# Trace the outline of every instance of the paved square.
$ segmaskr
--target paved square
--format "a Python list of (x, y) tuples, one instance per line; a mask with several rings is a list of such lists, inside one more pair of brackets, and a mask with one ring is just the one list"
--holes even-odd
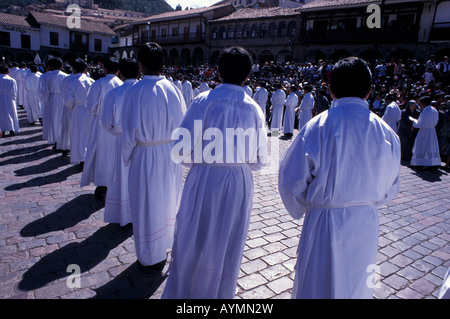
[[(42, 126), (28, 126), (24, 111), (19, 109), (21, 131), (15, 137), (0, 138), (0, 298), (79, 298), (160, 298), (166, 279), (161, 273), (142, 269), (136, 261), (131, 225), (124, 227), (103, 222), (104, 203), (93, 197), (94, 186), (80, 188), (81, 168), (70, 165), (68, 157), (62, 157), (42, 140)], [(445, 274), (450, 265), (450, 195), (450, 174), (442, 170), (431, 172), (410, 170), (404, 162), (401, 169), (400, 193), (398, 197), (387, 205), (379, 207), (380, 229), (378, 267), (373, 279), (379, 279), (373, 297), (378, 299), (395, 298), (415, 299), (422, 298), (437, 298)], [(277, 170), (262, 174), (258, 172), (254, 174), (255, 185), (252, 217), (239, 277), (236, 298), (290, 298), (293, 282), (297, 248), (303, 220), (295, 221), (286, 212), (277, 191)], [(68, 288), (77, 281), (68, 265), (77, 265), (81, 273), (79, 279), (80, 287)], [(281, 155), (293, 140), (280, 140)]]

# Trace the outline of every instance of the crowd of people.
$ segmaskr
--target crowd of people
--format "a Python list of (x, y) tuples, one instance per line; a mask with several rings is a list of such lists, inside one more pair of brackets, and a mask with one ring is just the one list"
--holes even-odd
[[(259, 154), (251, 166), (203, 163), (192, 165), (183, 188), (181, 166), (173, 161), (174, 130), (183, 128), (195, 135), (195, 121), (201, 120), (205, 127), (261, 128), (269, 132), (257, 140), (264, 146), (269, 138), (291, 139), (296, 129), (307, 139), (294, 139), (280, 166), (280, 194), (287, 209), (294, 218), (300, 218), (309, 206), (314, 209), (308, 213), (315, 216), (324, 210), (347, 209), (357, 225), (361, 222), (353, 211), (364, 209), (375, 221), (376, 211), (371, 204), (395, 197), (398, 191), (397, 143), (399, 155), (413, 167), (440, 168), (442, 160), (448, 170), (450, 162), (450, 96), (448, 57), (436, 64), (433, 56), (422, 66), (416, 60), (380, 62), (372, 68), (360, 59), (344, 59), (335, 64), (331, 60), (312, 63), (253, 63), (245, 49), (230, 48), (221, 57), (217, 66), (179, 67), (163, 65), (163, 51), (158, 44), (147, 44), (138, 51), (138, 60), (108, 58), (98, 65), (88, 65), (82, 58), (67, 64), (57, 57), (48, 57), (43, 65), (16, 63), (0, 65), (0, 130), (4, 136), (20, 131), (16, 108), (25, 108), (30, 125), (43, 125), (43, 138), (64, 156), (70, 156), (70, 163), (82, 167), (81, 186), (96, 185), (95, 196), (105, 200), (104, 221), (123, 225), (132, 224), (137, 258), (142, 266), (159, 269), (166, 263), (166, 249), (172, 248), (172, 259), (164, 298), (233, 298), (248, 227), (253, 189), (252, 170), (261, 169), (265, 154)], [(317, 185), (311, 182), (310, 168), (319, 164), (310, 157), (318, 155), (321, 146), (331, 157), (343, 156), (335, 163), (325, 160), (319, 168), (328, 179), (334, 174), (333, 167), (350, 176), (349, 165), (339, 163), (353, 160), (349, 154), (361, 159), (373, 157), (359, 169), (369, 172), (378, 170), (384, 174), (372, 174), (373, 185), (354, 183), (364, 198), (349, 198), (354, 192), (327, 194), (326, 180), (316, 171)], [(303, 263), (296, 271), (296, 284), (293, 295), (297, 297), (368, 297), (371, 291), (361, 287), (364, 280), (353, 284), (358, 288), (353, 293), (344, 288), (335, 295), (329, 293), (330, 283), (310, 272), (315, 268)], [(331, 253), (337, 248), (342, 255), (334, 264), (366, 271), (366, 261), (374, 259), (378, 234), (369, 231), (363, 236), (372, 246), (358, 256), (354, 266), (344, 261), (352, 252), (340, 247), (325, 249)], [(327, 265), (327, 255), (312, 244), (301, 242), (302, 261), (313, 256)], [(324, 190), (324, 194), (298, 201), (299, 184), (305, 197), (308, 187)], [(336, 145), (338, 155), (329, 144), (338, 134), (351, 142)], [(321, 120), (328, 119), (335, 124), (325, 125), (327, 140), (319, 133)], [(308, 228), (311, 221), (305, 222), (302, 234), (316, 231)], [(354, 145), (361, 142), (360, 149), (362, 155), (356, 155)], [(336, 269), (331, 266), (329, 273), (332, 278)], [(295, 180), (300, 176), (310, 176), (302, 181)], [(326, 198), (334, 198), (335, 203), (328, 203)], [(369, 188), (379, 184), (377, 192)], [(349, 280), (339, 275), (336, 280)], [(387, 161), (392, 169), (385, 170)]]

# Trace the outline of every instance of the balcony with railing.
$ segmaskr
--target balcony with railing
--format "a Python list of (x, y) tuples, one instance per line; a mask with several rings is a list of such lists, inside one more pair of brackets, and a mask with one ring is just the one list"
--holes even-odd
[(183, 44), (200, 43), (205, 41), (205, 33), (189, 33), (185, 34), (169, 35), (151, 36), (153, 35), (145, 36), (135, 36), (133, 39), (133, 45), (142, 45), (148, 42), (155, 42), (162, 45), (173, 44)]
[(442, 23), (434, 23), (431, 32), (430, 37), (430, 41), (446, 41), (450, 40), (450, 22), (446, 22)]

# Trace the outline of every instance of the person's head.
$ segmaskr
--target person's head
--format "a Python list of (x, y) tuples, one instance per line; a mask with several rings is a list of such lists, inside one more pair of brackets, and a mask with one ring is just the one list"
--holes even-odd
[(245, 83), (250, 73), (252, 64), (252, 60), (249, 54), (245, 49), (238, 47), (232, 47), (224, 51), (221, 55), (218, 62), (218, 67), (219, 75), (224, 83), (233, 84), (241, 86)]
[(36, 73), (38, 69), (38, 66), (35, 64), (31, 64), (29, 68), (31, 73)]
[(126, 59), (122, 59), (119, 63), (119, 67), (120, 77), (122, 80), (131, 79), (136, 79), (139, 75), (139, 67), (135, 59), (129, 58), (124, 58)]
[(9, 73), (9, 69), (6, 63), (2, 62), (0, 64), (0, 74), (7, 74)]
[(432, 100), (430, 96), (426, 95), (425, 95), (421, 97), (420, 98), (419, 102), (421, 107), (424, 108), (430, 105), (431, 105)]
[(83, 59), (79, 58), (78, 58), (71, 63), (72, 71), (75, 74), (79, 73), (83, 73), (86, 72), (87, 68), (87, 64), (86, 63)]
[(408, 103), (408, 107), (411, 112), (414, 112), (416, 110), (417, 106), (416, 101), (414, 100), (410, 100)]
[(62, 59), (58, 57), (51, 57), (48, 61), (47, 63), (51, 70), (58, 70), (62, 69), (63, 65)]
[(105, 74), (117, 74), (119, 70), (119, 61), (114, 57), (110, 57), (110, 58), (106, 60), (103, 62), (103, 66)]
[(143, 75), (158, 75), (162, 72), (163, 68), (164, 53), (163, 50), (159, 44), (153, 42), (149, 42), (144, 45), (139, 49), (137, 54), (139, 67)]
[(390, 93), (386, 95), (384, 100), (387, 105), (395, 101), (396, 101), (397, 95), (394, 93)]
[(338, 99), (348, 97), (357, 97), (365, 100), (369, 95), (371, 91), (372, 75), (367, 63), (362, 59), (355, 57), (347, 57), (337, 62), (331, 72), (330, 77), (329, 90), (333, 98)]
[(310, 85), (306, 85), (303, 87), (304, 91), (305, 94), (313, 92), (312, 91), (312, 86)]
[(16, 68), (20, 65), (16, 62), (12, 62), (12, 67), (14, 68)]

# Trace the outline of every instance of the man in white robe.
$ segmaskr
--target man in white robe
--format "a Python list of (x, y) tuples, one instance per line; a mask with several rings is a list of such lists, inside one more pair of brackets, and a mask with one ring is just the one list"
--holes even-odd
[(312, 87), (309, 85), (305, 85), (304, 90), (304, 94), (299, 107), (298, 110), (299, 114), (299, 118), (298, 129), (301, 130), (306, 123), (312, 118), (312, 111), (314, 107), (315, 102), (314, 97), (311, 92), (312, 92)]
[(194, 97), (193, 92), (192, 86), (191, 82), (186, 79), (183, 82), (181, 91), (185, 100), (186, 107), (189, 108), (190, 105)]
[(27, 102), (28, 108), (27, 115), (29, 124), (35, 124), (35, 122), (39, 120), (42, 116), (41, 111), (41, 106), (39, 94), (39, 79), (41, 74), (38, 70), (36, 65), (30, 65), (30, 74), (26, 77), (24, 81), (25, 91), (25, 98)]
[(100, 116), (100, 122), (101, 128), (105, 130), (114, 137), (114, 144), (109, 146), (113, 148), (113, 157), (109, 160), (114, 162), (110, 173), (113, 177), (111, 182), (107, 186), (108, 190), (106, 195), (104, 213), (104, 221), (108, 223), (117, 223), (123, 226), (131, 222), (131, 218), (130, 205), (128, 191), (128, 182), (129, 166), (125, 166), (122, 156), (122, 115), (123, 111), (127, 112), (129, 110), (123, 110), (124, 98), (125, 92), (138, 81), (139, 71), (138, 64), (132, 59), (124, 59), (119, 62), (119, 78), (123, 81), (122, 85), (111, 90), (104, 96), (102, 112)]
[(202, 79), (199, 87), (199, 93), (201, 93), (211, 90), (211, 89), (207, 83), (204, 79)]
[(63, 92), (65, 107), (72, 110), (72, 121), (70, 127), (70, 160), (73, 165), (79, 164), (84, 165), (89, 135), (94, 118), (86, 109), (86, 100), (88, 92), (94, 81), (94, 80), (86, 75), (87, 65), (83, 59), (77, 59), (71, 63), (72, 75), (64, 82), (66, 82), (63, 88)]
[(49, 90), (50, 92), (49, 85), (49, 81), (51, 77), (51, 73), (52, 69), (47, 63), (45, 67), (46, 71), (40, 76), (39, 81), (39, 89), (41, 106), (42, 122), (42, 139), (47, 140), (49, 144), (54, 144), (49, 142), (49, 141), (54, 139), (50, 135), (52, 136), (52, 133), (50, 129), (51, 117), (49, 103), (49, 95), (50, 97)]
[(260, 85), (258, 89), (256, 91), (253, 97), (253, 98), (255, 101), (260, 107), (264, 115), (264, 119), (266, 119), (266, 110), (267, 102), (269, 94), (265, 86), (266, 86), (265, 83), (260, 83)]
[(24, 80), (26, 73), (27, 67), (26, 69), (26, 64), (22, 61), (19, 65), (19, 71), (16, 76), (18, 92), (17, 95), (17, 102), (18, 106), (25, 108), (25, 104), (24, 106), (25, 100), (25, 95)]
[(3, 134), (1, 136), (5, 137), (4, 132), (9, 131), (10, 136), (14, 136), (19, 130), (19, 123), (18, 119), (16, 103), (17, 95), (17, 85), (15, 80), (8, 75), (9, 71), (8, 66), (4, 63), (0, 63), (0, 130)]
[(292, 297), (302, 299), (345, 299), (372, 298), (377, 257), (379, 230), (379, 218), (376, 205), (383, 204), (397, 196), (399, 187), (400, 163), (401, 150), (398, 136), (384, 121), (370, 111), (366, 102), (371, 90), (371, 73), (367, 64), (358, 58), (350, 57), (337, 62), (330, 75), (330, 89), (334, 102), (330, 109), (321, 113), (306, 124), (284, 154), (280, 164), (279, 177), (279, 192), (286, 209), (293, 218), (298, 219), (305, 215), (300, 238)]
[(138, 50), (138, 62), (143, 79), (128, 89), (125, 94), (123, 107), (122, 136), (122, 153), (125, 165), (129, 165), (129, 196), (135, 246), (137, 258), (141, 265), (158, 267), (163, 264), (167, 256), (167, 249), (171, 248), (173, 241), (173, 232), (175, 224), (175, 217), (181, 195), (182, 179), (182, 167), (171, 160), (172, 141), (171, 134), (180, 124), (186, 111), (184, 99), (180, 91), (170, 82), (160, 75), (162, 71), (164, 55), (162, 48), (157, 43), (148, 43)]
[(271, 122), (270, 129), (272, 133), (276, 132), (278, 135), (278, 131), (282, 129), (283, 112), (284, 104), (286, 99), (286, 95), (280, 83), (279, 83), (277, 84), (276, 85), (276, 90), (273, 94), (271, 98), (272, 107), (271, 108), (271, 118), (272, 116)]
[[(221, 87), (200, 95), (194, 100), (177, 132), (189, 132), (174, 147), (174, 153), (178, 155), (178, 146), (187, 142), (187, 149), (182, 149), (186, 165), (192, 165), (186, 179), (179, 211), (177, 215), (175, 235), (168, 278), (162, 298), (171, 299), (230, 299), (234, 297), (251, 214), (253, 194), (253, 181), (252, 170), (260, 169), (267, 161), (267, 134), (261, 109), (245, 92), (243, 85), (251, 69), (251, 58), (245, 50), (240, 48), (230, 48), (223, 53), (218, 62), (219, 73), (224, 83)], [(236, 134), (239, 129), (243, 132), (254, 133), (253, 142), (245, 143), (245, 136)], [(229, 135), (229, 130), (234, 130), (236, 135)], [(203, 155), (197, 160), (197, 151)], [(212, 143), (211, 130), (215, 138)], [(178, 133), (174, 132), (174, 137), (179, 138)], [(202, 126), (197, 130), (198, 122)]]
[(388, 94), (385, 98), (386, 108), (382, 117), (382, 118), (397, 134), (398, 128), (398, 122), (400, 121), (401, 117), (401, 111), (396, 101), (396, 95), (394, 94)]
[(283, 134), (288, 137), (292, 137), (294, 132), (295, 116), (295, 110), (298, 105), (298, 97), (296, 93), (297, 87), (292, 85), (290, 88), (290, 93), (284, 104), (286, 108), (285, 107), (283, 126)]
[(96, 197), (103, 198), (106, 194), (107, 186), (111, 179), (110, 173), (113, 162), (111, 160), (113, 155), (111, 146), (114, 142), (114, 137), (104, 130), (100, 129), (99, 119), (102, 109), (102, 102), (105, 95), (112, 89), (122, 85), (122, 81), (117, 77), (118, 71), (118, 61), (114, 58), (110, 58), (104, 62), (103, 68), (106, 76), (97, 80), (90, 88), (86, 100), (86, 108), (95, 118), (91, 126), (86, 155), (80, 186), (85, 186), (92, 183), (97, 186), (95, 193)]
[(420, 114), (418, 119), (413, 121), (413, 127), (418, 128), (419, 131), (416, 137), (412, 151), (413, 155), (411, 159), (411, 166), (416, 167), (416, 166), (427, 167), (436, 167), (441, 165), (441, 161), (439, 145), (435, 128), (439, 120), (439, 113), (431, 104), (431, 98), (427, 96), (420, 97), (420, 106), (423, 110)]
[(63, 151), (64, 156), (70, 148), (70, 129), (71, 111), (70, 109), (66, 110), (64, 103), (64, 99), (62, 91), (63, 89), (62, 84), (64, 80), (68, 75), (61, 70), (63, 65), (62, 60), (55, 57), (48, 61), (52, 70), (50, 73), (50, 78), (48, 79), (49, 91), (49, 100), (48, 104), (51, 120), (50, 128), (56, 145), (56, 149)]

